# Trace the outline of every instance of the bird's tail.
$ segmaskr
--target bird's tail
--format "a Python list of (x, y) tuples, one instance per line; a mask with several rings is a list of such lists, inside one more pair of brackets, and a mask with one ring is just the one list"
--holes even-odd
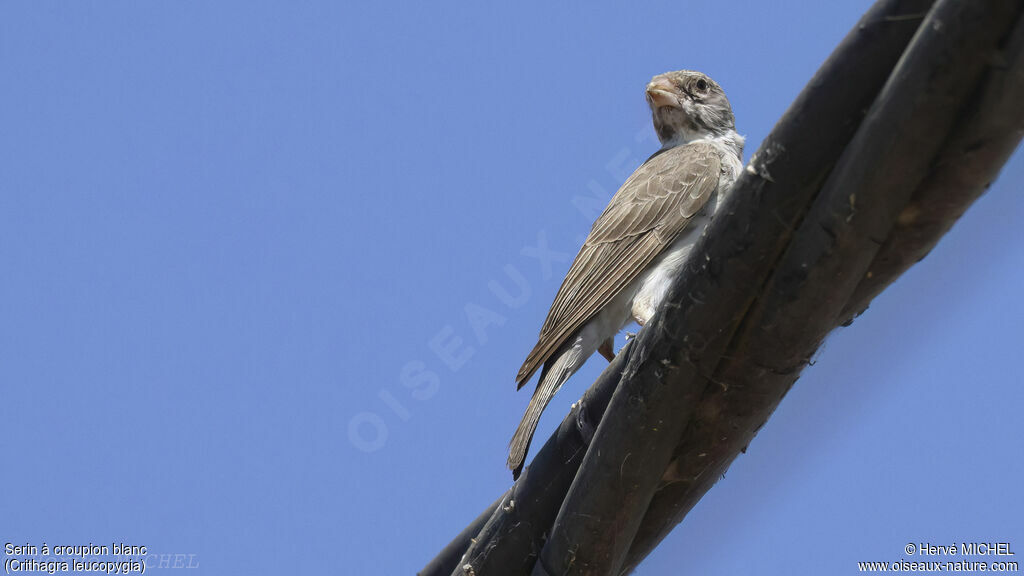
[(513, 478), (517, 479), (522, 470), (527, 452), (541, 415), (550, 401), (561, 386), (582, 365), (580, 346), (572, 346), (562, 351), (553, 362), (545, 364), (537, 386), (520, 423), (510, 443), (507, 465), (513, 473)]

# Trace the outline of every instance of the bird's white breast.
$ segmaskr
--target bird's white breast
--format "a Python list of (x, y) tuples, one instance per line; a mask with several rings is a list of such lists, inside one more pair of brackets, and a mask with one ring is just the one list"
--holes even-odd
[(681, 234), (652, 263), (636, 280), (623, 290), (590, 321), (584, 327), (578, 336), (577, 345), (587, 350), (586, 357), (604, 340), (615, 335), (635, 318), (645, 324), (652, 317), (666, 295), (672, 283), (678, 276), (690, 253), (723, 203), (730, 188), (743, 168), (739, 156), (743, 141), (742, 137), (733, 133), (724, 140), (710, 139), (703, 140), (716, 146), (721, 152), (722, 164), (718, 188), (702, 209), (692, 219)]
[(731, 143), (708, 139), (721, 152), (722, 164), (718, 187), (703, 209), (694, 216), (681, 234), (652, 264), (638, 279), (632, 291), (635, 295), (631, 302), (632, 316), (646, 323), (653, 315), (665, 297), (673, 281), (679, 274), (693, 248), (724, 201), (742, 168), (742, 164), (738, 155)]

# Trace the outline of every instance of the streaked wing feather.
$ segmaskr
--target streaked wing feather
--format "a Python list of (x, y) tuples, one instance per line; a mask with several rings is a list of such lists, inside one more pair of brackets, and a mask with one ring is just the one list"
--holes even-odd
[(618, 191), (596, 222), (562, 283), (543, 326), (537, 344), (524, 363), (516, 378), (520, 388), (546, 360), (570, 337), (581, 328), (618, 294), (640, 276), (652, 261), (671, 244), (691, 219), (705, 204), (717, 187), (721, 165), (721, 160), (715, 148), (708, 143), (695, 143), (670, 149), (655, 155), (634, 172)]

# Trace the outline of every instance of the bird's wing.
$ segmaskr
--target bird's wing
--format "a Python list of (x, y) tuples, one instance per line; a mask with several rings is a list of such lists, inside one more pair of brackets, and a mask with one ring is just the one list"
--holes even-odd
[(643, 272), (658, 255), (671, 244), (691, 219), (705, 204), (717, 188), (721, 166), (720, 155), (712, 144), (694, 143), (665, 150), (653, 156), (634, 172), (618, 191), (595, 223), (560, 287), (540, 333), (538, 342), (525, 361), (516, 378), (520, 388), (557, 349)]

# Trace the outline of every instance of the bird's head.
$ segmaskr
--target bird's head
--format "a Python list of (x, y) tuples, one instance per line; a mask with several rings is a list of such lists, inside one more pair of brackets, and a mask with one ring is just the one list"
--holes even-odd
[(654, 125), (660, 141), (666, 146), (679, 144), (705, 137), (724, 134), (735, 129), (735, 121), (729, 102), (720, 86), (707, 75), (696, 71), (682, 70), (656, 75), (646, 87), (646, 98), (651, 108)]

